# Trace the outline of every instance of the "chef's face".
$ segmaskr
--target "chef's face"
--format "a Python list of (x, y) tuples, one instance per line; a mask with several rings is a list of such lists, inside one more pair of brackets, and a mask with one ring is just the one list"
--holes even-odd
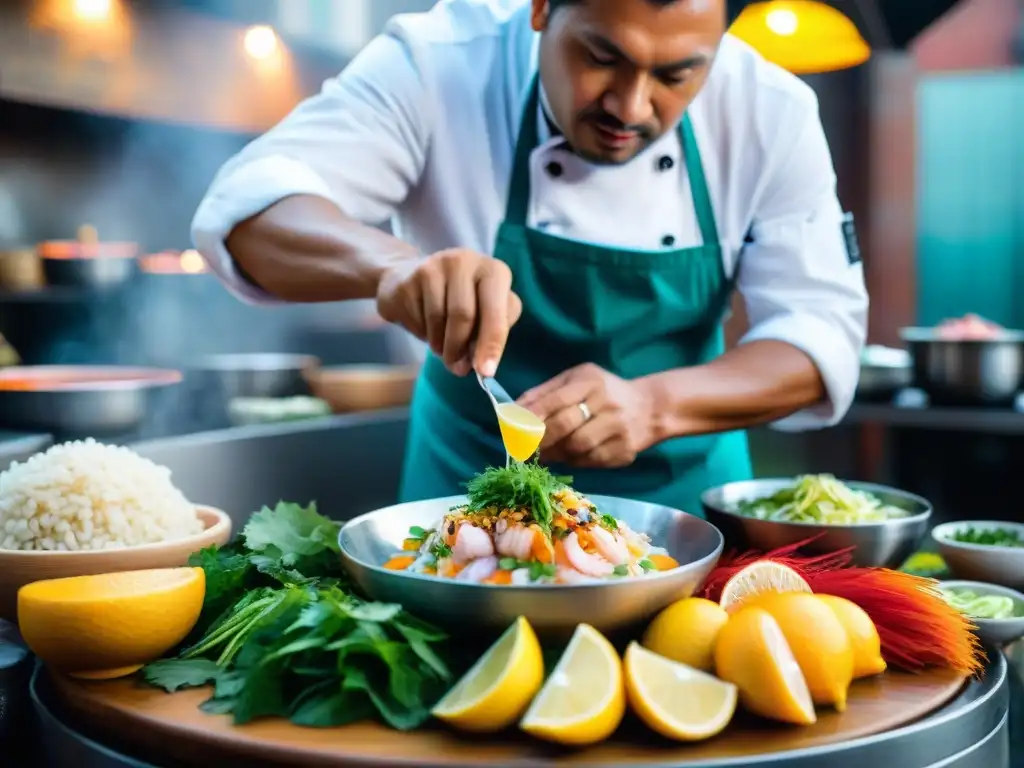
[(560, 0), (533, 0), (533, 27), (541, 33), (540, 73), (553, 117), (576, 153), (595, 163), (620, 164), (630, 160), (667, 131), (674, 129), (705, 81), (714, 56), (726, 28), (725, 0)]

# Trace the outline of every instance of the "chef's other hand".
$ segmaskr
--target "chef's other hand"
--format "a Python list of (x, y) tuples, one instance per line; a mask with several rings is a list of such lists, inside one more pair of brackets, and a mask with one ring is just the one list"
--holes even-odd
[(632, 464), (638, 454), (654, 443), (654, 409), (651, 397), (640, 383), (623, 379), (595, 365), (589, 363), (575, 367), (524, 393), (518, 402), (546, 422), (545, 436), (540, 448), (545, 461), (562, 462), (581, 467), (624, 467)]
[(522, 311), (521, 300), (511, 289), (512, 272), (504, 262), (466, 249), (450, 249), (438, 252), (426, 258), (397, 265), (384, 272), (378, 288), (377, 309), (384, 320), (401, 325), (418, 338), (427, 342), (432, 350), (454, 374), (464, 376), (474, 369), (484, 376), (494, 376), (503, 353), (510, 328), (518, 321)]

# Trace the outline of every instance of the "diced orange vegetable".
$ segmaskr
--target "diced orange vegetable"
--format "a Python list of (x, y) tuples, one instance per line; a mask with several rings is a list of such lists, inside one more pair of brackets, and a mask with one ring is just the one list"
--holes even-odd
[(384, 564), (384, 568), (391, 570), (404, 570), (410, 567), (416, 560), (416, 556), (410, 555), (400, 555), (392, 558)]
[(507, 585), (511, 584), (511, 571), (505, 570), (497, 570), (496, 572), (486, 579), (484, 579), (482, 583), (498, 585)]
[(667, 571), (679, 567), (678, 561), (667, 555), (655, 554), (648, 557), (648, 558), (658, 571)]

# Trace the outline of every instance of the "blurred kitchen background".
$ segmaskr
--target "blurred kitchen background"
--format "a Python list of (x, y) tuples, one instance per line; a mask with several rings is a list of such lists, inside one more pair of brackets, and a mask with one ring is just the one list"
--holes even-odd
[[(428, 9), (434, 0), (7, 0), (0, 5), (0, 306), (0, 364), (157, 366), (184, 372), (184, 381), (147, 397), (141, 417), (119, 421), (107, 439), (164, 441), (148, 454), (194, 473), (180, 482), (205, 502), (230, 508), (249, 502), (222, 498), (226, 469), (197, 448), (260, 438), (274, 450), (247, 453), (230, 470), (254, 478), (245, 493), (258, 505), (271, 498), (260, 485), (261, 469), (292, 461), (295, 478), (273, 488), (285, 498), (329, 498), (356, 508), (388, 500), (401, 464), (405, 423), (401, 406), (423, 350), (402, 332), (383, 325), (366, 304), (255, 308), (229, 296), (190, 248), (189, 220), (219, 165), (337, 71), (395, 14)], [(902, 329), (975, 313), (1008, 328), (1024, 328), (1024, 175), (1024, 0), (849, 0), (729, 4), (739, 32), (806, 78), (816, 91), (835, 160), (842, 203), (855, 217), (872, 302), (870, 343), (903, 349)], [(1024, 475), (1024, 406), (1013, 398), (1024, 378), (1024, 342), (1017, 338), (975, 357), (945, 357), (954, 370), (912, 372), (900, 354), (875, 350), (866, 362), (863, 394), (841, 426), (798, 436), (759, 428), (751, 433), (757, 473), (765, 476), (827, 471), (845, 478), (888, 482), (929, 497), (939, 519), (1021, 519), (1016, 480)], [(33, 416), (0, 381), (0, 468), (49, 440), (88, 433), (62, 405)], [(237, 425), (315, 415), (304, 400), (273, 408), (262, 398), (309, 394), (311, 390), (342, 415), (267, 426)], [(922, 374), (963, 376), (955, 399), (931, 400), (916, 386)], [(92, 261), (132, 268), (84, 277), (74, 267)], [(744, 331), (741, 305), (728, 323), (731, 340)], [(249, 411), (228, 408), (236, 395), (247, 396)], [(292, 355), (315, 356), (320, 374), (302, 373), (310, 361)], [(342, 462), (349, 467), (341, 490), (336, 472)]]

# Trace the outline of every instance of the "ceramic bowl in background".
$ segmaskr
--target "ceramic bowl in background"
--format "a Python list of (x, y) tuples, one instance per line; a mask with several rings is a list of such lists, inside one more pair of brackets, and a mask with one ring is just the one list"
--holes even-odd
[(1024, 524), (1001, 521), (975, 521), (966, 520), (945, 523), (934, 528), (931, 535), (950, 571), (957, 578), (1005, 586), (1015, 589), (1024, 589), (1024, 547), (1012, 547), (985, 545), (956, 541), (953, 537), (957, 532), (970, 528), (980, 531), (1002, 529), (1014, 531), (1024, 540)]
[(990, 596), (1009, 597), (1014, 603), (1014, 616), (1003, 619), (985, 619), (970, 617), (976, 626), (976, 633), (983, 642), (1000, 647), (1024, 637), (1024, 594), (1010, 588), (983, 582), (963, 580), (948, 580), (941, 583), (941, 588), (952, 590), (958, 589), (967, 590), (981, 597)]

